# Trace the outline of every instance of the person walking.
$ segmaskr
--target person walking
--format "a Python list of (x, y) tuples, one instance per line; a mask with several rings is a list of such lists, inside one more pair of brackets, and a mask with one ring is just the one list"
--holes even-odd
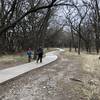
[(43, 48), (40, 46), (37, 50), (37, 64), (40, 59), (40, 63), (42, 63), (43, 53)]
[(32, 56), (32, 51), (30, 47), (27, 52), (28, 58), (28, 62), (31, 62)]

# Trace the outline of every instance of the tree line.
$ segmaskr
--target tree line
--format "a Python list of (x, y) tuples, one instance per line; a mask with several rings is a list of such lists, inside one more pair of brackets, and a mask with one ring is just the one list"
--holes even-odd
[[(34, 51), (34, 58), (35, 56), (37, 47), (41, 45), (44, 47), (70, 47), (70, 52), (72, 47), (76, 49), (78, 49), (78, 54), (80, 54), (81, 49), (85, 48), (87, 52), (91, 52), (92, 50), (96, 50), (97, 53), (99, 53), (100, 43), (100, 23), (100, 15), (99, 0), (72, 0), (0, 0), (0, 52), (3, 53), (8, 52), (6, 53), (11, 53), (23, 50), (25, 50), (30, 47), (35, 50)], [(55, 18), (60, 14), (56, 12), (61, 9), (62, 9), (62, 12), (59, 13), (63, 13), (64, 21), (63, 19), (60, 25), (59, 20)]]

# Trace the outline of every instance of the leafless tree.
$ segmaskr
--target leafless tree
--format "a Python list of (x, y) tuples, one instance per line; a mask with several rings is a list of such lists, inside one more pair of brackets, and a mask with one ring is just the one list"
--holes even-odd
[[(85, 4), (84, 6), (84, 1), (82, 4), (78, 5), (77, 1), (76, 3), (73, 1), (72, 0), (73, 6), (74, 7), (67, 7), (65, 11), (65, 15), (67, 20), (67, 24), (69, 25), (71, 29), (72, 37), (73, 38), (73, 32), (74, 30), (74, 35), (78, 36), (78, 54), (80, 54), (81, 42), (81, 40), (86, 41), (83, 35), (82, 34), (82, 30), (83, 22), (88, 12), (88, 8)], [(67, 14), (66, 12), (67, 10)], [(75, 39), (71, 39), (73, 40)]]

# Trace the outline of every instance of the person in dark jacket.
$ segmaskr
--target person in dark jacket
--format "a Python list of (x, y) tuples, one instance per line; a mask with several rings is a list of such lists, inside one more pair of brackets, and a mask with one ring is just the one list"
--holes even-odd
[(27, 52), (28, 58), (28, 62), (31, 62), (32, 56), (32, 51), (30, 47)]
[(43, 50), (41, 46), (37, 49), (37, 64), (40, 59), (40, 63), (42, 63), (43, 54)]

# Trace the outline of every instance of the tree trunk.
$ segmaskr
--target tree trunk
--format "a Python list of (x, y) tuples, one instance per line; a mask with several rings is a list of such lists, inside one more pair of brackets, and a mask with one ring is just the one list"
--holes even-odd
[(72, 41), (70, 39), (69, 46), (69, 50), (71, 53), (72, 49)]
[(96, 44), (96, 51), (98, 55), (99, 53), (99, 38), (96, 38), (96, 42), (95, 40)]
[[(79, 34), (79, 37), (78, 37), (78, 54), (80, 55), (81, 39)], [(80, 33), (79, 33), (80, 34)]]

